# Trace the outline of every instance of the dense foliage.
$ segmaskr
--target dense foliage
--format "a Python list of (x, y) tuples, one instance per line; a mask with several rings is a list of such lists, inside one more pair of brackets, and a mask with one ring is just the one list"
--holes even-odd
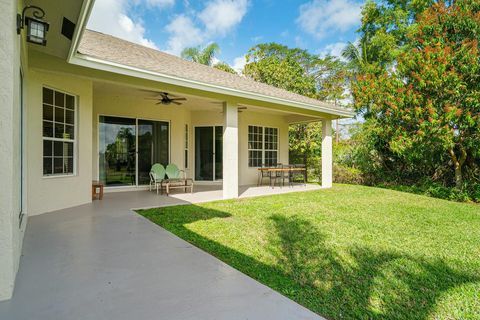
[(374, 4), (368, 4), (364, 10), (364, 24), (361, 29), (365, 37), (378, 37), (395, 39), (390, 56), (375, 51), (375, 43), (370, 43), (366, 51), (375, 52), (374, 58), (358, 72), (352, 85), (355, 109), (364, 114), (366, 121), (359, 137), (362, 141), (364, 152), (358, 162), (365, 160), (369, 163), (363, 170), (376, 183), (419, 184), (446, 188), (453, 187), (462, 194), (459, 199), (471, 198), (480, 199), (479, 169), (480, 157), (478, 146), (480, 142), (480, 56), (479, 52), (480, 24), (480, 1), (461, 0), (449, 5), (442, 2), (433, 4), (421, 12), (410, 12), (402, 27), (386, 35), (385, 29), (372, 33), (366, 25)]

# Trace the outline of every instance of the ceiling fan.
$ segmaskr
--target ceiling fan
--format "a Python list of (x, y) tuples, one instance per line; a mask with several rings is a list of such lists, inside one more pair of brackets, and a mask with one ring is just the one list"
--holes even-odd
[(177, 101), (184, 101), (188, 100), (184, 97), (181, 97), (175, 96), (165, 92), (159, 92), (157, 97), (146, 98), (144, 99), (150, 100), (154, 100), (159, 101), (155, 104), (160, 105), (158, 104), (168, 105), (173, 104), (179, 105), (183, 104)]

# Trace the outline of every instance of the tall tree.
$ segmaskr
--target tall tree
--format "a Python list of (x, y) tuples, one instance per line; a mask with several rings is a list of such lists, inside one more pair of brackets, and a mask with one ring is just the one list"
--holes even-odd
[(382, 69), (390, 67), (407, 42), (407, 31), (409, 26), (414, 23), (417, 15), (433, 4), (436, 0), (386, 0), (376, 1), (368, 0), (362, 8), (362, 24), (358, 31), (360, 35), (360, 45), (362, 57), (367, 60), (369, 64), (373, 64)]
[(275, 43), (268, 43), (266, 44), (260, 44), (250, 49), (246, 56), (247, 65), (246, 63), (243, 73), (257, 81), (272, 85), (293, 92), (307, 96), (314, 97), (316, 93), (315, 77), (309, 72), (312, 67), (312, 57), (307, 51), (299, 49), (291, 49), (286, 46)]
[(348, 61), (348, 66), (353, 73), (356, 74), (364, 72), (367, 72), (370, 63), (373, 59), (369, 57), (368, 50), (368, 43), (367, 39), (361, 39), (358, 44), (353, 43), (349, 41), (342, 51), (342, 57)]
[(355, 106), (360, 109), (369, 104), (379, 128), (378, 135), (388, 142), (390, 149), (410, 163), (414, 163), (430, 157), (435, 153), (442, 154), (450, 161), (457, 189), (461, 189), (463, 185), (463, 168), (468, 158), (478, 158), (478, 147), (480, 140), (480, 4), (477, 0), (459, 0), (449, 6), (442, 2), (433, 5), (423, 13), (418, 15), (416, 22), (409, 29), (406, 36), (404, 50), (397, 54), (395, 69), (381, 74), (366, 74), (358, 77), (358, 81), (354, 86)]

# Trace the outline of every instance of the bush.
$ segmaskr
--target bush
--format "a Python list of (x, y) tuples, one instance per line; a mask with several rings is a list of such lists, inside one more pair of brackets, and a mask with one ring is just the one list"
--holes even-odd
[(378, 187), (390, 189), (405, 192), (414, 193), (447, 200), (461, 202), (466, 202), (471, 201), (480, 202), (479, 194), (474, 193), (480, 191), (480, 185), (476, 185), (475, 188), (469, 189), (470, 188), (465, 188), (461, 191), (454, 188), (445, 186), (441, 183), (433, 181), (430, 179), (426, 179), (419, 183), (411, 185), (404, 185), (383, 183), (375, 185)]
[(363, 176), (361, 171), (355, 168), (353, 168), (345, 166), (338, 164), (334, 164), (333, 169), (333, 180), (335, 183), (358, 184), (363, 184), (364, 182)]

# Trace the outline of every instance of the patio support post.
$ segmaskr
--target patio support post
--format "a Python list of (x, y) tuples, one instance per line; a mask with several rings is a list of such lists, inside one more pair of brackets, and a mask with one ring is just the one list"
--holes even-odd
[(239, 192), (239, 179), (238, 158), (239, 154), (238, 131), (238, 107), (236, 104), (229, 102), (225, 102), (223, 106), (224, 121), (223, 134), (223, 198), (225, 199), (238, 198)]
[(322, 187), (327, 188), (331, 188), (332, 186), (333, 167), (332, 146), (332, 122), (329, 118), (322, 121)]

